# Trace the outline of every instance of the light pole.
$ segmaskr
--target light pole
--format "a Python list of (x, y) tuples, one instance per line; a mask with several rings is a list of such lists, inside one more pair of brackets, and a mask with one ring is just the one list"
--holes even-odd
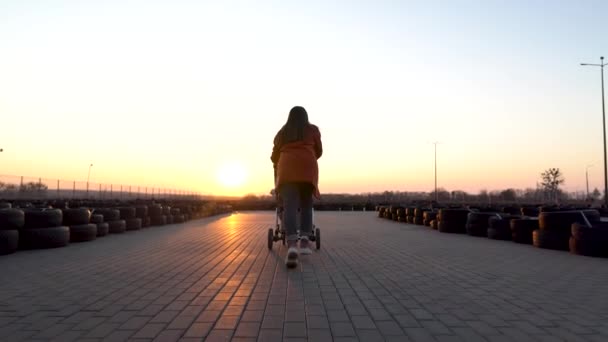
[(93, 166), (93, 164), (90, 164), (88, 171), (87, 182), (86, 196), (88, 200), (89, 188), (89, 184), (91, 169)]
[(587, 165), (586, 168), (586, 198), (588, 201), (589, 197), (589, 188), (588, 173), (588, 169), (594, 165)]
[(608, 205), (608, 165), (607, 161), (606, 132), (605, 111), (604, 88), (604, 80), (603, 67), (608, 64), (603, 62), (604, 58), (602, 55), (600, 58), (600, 64), (581, 63), (582, 66), (599, 66), (601, 71), (601, 88), (602, 100), (603, 130), (604, 155), (604, 183), (605, 187), (604, 192), (604, 202), (607, 207)]
[(434, 143), (434, 186), (435, 198), (435, 202), (438, 202), (437, 182), (437, 144), (439, 144), (439, 142), (432, 142), (433, 145)]

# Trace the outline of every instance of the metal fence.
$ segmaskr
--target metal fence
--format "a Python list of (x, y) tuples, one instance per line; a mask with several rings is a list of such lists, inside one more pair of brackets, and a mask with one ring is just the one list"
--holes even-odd
[(75, 199), (111, 200), (154, 199), (197, 199), (202, 195), (194, 191), (180, 190), (167, 188), (146, 186), (136, 186), (116, 184), (105, 184), (89, 182), (39, 178), (22, 176), (0, 175), (0, 199), (13, 200)]

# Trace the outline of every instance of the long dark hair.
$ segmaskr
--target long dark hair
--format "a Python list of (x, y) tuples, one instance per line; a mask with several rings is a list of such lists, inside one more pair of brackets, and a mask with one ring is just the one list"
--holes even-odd
[(290, 110), (289, 115), (287, 121), (281, 130), (281, 142), (284, 144), (292, 142), (299, 141), (304, 139), (304, 134), (305, 128), (309, 126), (308, 114), (304, 108), (300, 106), (295, 106)]

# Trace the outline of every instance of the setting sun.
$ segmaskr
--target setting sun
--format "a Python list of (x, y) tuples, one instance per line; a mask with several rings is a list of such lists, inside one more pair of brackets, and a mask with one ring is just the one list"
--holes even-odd
[(232, 188), (240, 186), (244, 184), (247, 178), (247, 172), (245, 167), (241, 163), (237, 162), (226, 162), (219, 167), (217, 173), (217, 178), (220, 184), (226, 187)]

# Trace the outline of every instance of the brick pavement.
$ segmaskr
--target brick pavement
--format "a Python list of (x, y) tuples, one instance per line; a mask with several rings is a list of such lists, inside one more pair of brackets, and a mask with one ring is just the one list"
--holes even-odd
[(375, 212), (317, 212), (315, 221), (322, 230), (323, 248), (310, 256), (304, 256), (297, 270), (286, 270), (283, 263), (285, 248), (276, 243), (272, 253), (266, 249), (266, 231), (275, 218), (268, 212), (240, 213), (105, 237), (93, 242), (74, 244), (62, 249), (26, 251), (0, 257), (0, 341), (11, 341), (294, 341), (608, 341), (608, 260), (583, 257), (506, 242), (453, 234), (441, 234), (428, 228), (378, 219)]

